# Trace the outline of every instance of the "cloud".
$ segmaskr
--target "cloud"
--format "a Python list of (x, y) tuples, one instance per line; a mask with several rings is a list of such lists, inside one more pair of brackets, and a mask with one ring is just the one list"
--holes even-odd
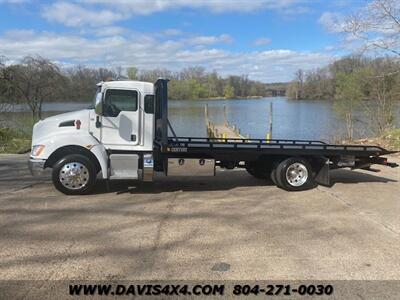
[[(306, 0), (256, 0), (252, 1), (246, 0), (207, 0), (203, 1), (183, 0), (79, 0), (73, 0), (69, 1), (61, 1), (55, 2), (49, 5), (45, 5), (42, 14), (47, 19), (51, 21), (61, 23), (69, 27), (86, 26), (84, 25), (97, 26), (109, 25), (119, 21), (137, 16), (144, 16), (169, 10), (190, 9), (204, 9), (219, 14), (230, 12), (247, 13), (256, 12), (260, 10), (270, 10), (279, 11), (285, 13), (292, 10), (298, 6), (297, 13), (305, 12), (304, 7), (299, 5)], [(9, 1), (25, 1), (23, 0), (6, 0)]]
[(182, 34), (182, 31), (178, 29), (172, 28), (171, 28), (164, 30), (164, 32), (163, 33), (168, 36), (177, 36)]
[[(106, 27), (102, 27), (94, 29), (91, 32), (95, 34), (97, 36), (112, 36), (121, 35), (128, 32), (129, 30), (123, 27), (115, 26), (104, 26)], [(85, 31), (81, 32), (84, 33), (85, 33)]]
[(126, 18), (122, 13), (116, 12), (109, 10), (98, 10), (88, 9), (82, 6), (73, 3), (65, 2), (57, 2), (45, 7), (42, 14), (46, 19), (50, 21), (62, 23), (67, 26), (76, 27), (85, 25), (98, 26), (108, 25)]
[(219, 44), (217, 43), (225, 44), (229, 44), (233, 42), (233, 38), (230, 35), (226, 34), (222, 34), (218, 36), (198, 36), (191, 38), (187, 40), (187, 43), (193, 45), (202, 45), (202, 46), (206, 45)]
[(329, 45), (324, 47), (324, 51), (329, 52), (337, 51), (339, 48), (338, 46)]
[(134, 65), (141, 69), (166, 68), (176, 71), (188, 66), (198, 65), (210, 70), (216, 70), (223, 75), (236, 74), (248, 74), (250, 78), (267, 82), (286, 81), (291, 80), (295, 71), (300, 68), (307, 70), (322, 66), (332, 61), (334, 57), (326, 54), (294, 51), (282, 49), (278, 50), (243, 52), (234, 52), (213, 47), (200, 49), (192, 48), (185, 39), (171, 40), (164, 40), (137, 32), (129, 32), (124, 35), (108, 36), (98, 36), (92, 35), (88, 38), (81, 35), (74, 35), (55, 33), (15, 30), (0, 35), (0, 53), (12, 60), (16, 61), (27, 55), (41, 55), (52, 60), (68, 65), (75, 64), (85, 64), (93, 66), (103, 66), (108, 67), (119, 66), (126, 67)]
[(110, 4), (109, 7), (120, 8), (127, 10), (136, 15), (146, 15), (167, 10), (184, 8), (201, 9), (206, 9), (216, 13), (233, 12), (252, 12), (261, 9), (279, 10), (290, 7), (300, 3), (307, 2), (303, 0), (282, 0), (278, 1), (274, 0), (256, 0), (252, 1), (246, 0), (207, 0), (203, 1), (183, 0), (157, 0), (153, 1), (145, 0), (114, 0), (111, 2), (108, 0), (81, 0), (80, 2), (88, 4), (100, 4), (105, 5)]
[(31, 0), (0, 0), (0, 4), (4, 3), (7, 4), (19, 4), (24, 3), (31, 2)]
[(318, 22), (321, 25), (329, 32), (334, 33), (338, 33), (343, 32), (344, 28), (344, 17), (341, 13), (324, 12), (319, 19)]
[(15, 40), (23, 39), (27, 39), (31, 38), (35, 36), (35, 32), (34, 30), (18, 29), (13, 29), (6, 31), (4, 34), (5, 37), (9, 39), (17, 39)]
[(254, 46), (262, 46), (267, 45), (271, 43), (271, 40), (268, 38), (263, 37), (261, 38), (256, 39), (253, 43)]

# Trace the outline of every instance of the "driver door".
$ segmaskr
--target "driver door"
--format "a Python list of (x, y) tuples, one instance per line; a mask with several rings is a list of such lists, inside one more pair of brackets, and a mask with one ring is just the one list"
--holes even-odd
[(140, 122), (139, 107), (139, 99), (140, 95), (137, 90), (121, 89), (115, 89), (111, 88), (104, 91), (103, 112), (100, 139), (106, 148), (121, 148), (121, 146), (134, 146), (139, 144), (139, 126)]

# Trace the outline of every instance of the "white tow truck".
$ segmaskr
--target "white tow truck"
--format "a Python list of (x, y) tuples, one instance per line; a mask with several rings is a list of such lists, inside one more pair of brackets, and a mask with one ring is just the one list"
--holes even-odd
[[(258, 178), (271, 179), (278, 187), (291, 191), (301, 190), (313, 187), (318, 183), (329, 185), (329, 169), (346, 167), (371, 170), (371, 164), (379, 164), (397, 167), (396, 163), (389, 163), (382, 155), (394, 153), (377, 146), (353, 145), (332, 145), (319, 141), (297, 140), (230, 139), (198, 137), (177, 137), (168, 119), (168, 79), (159, 79), (155, 84), (136, 81), (111, 81), (99, 83), (94, 100), (94, 108), (52, 116), (36, 123), (33, 129), (32, 146), (29, 167), (33, 176), (39, 176), (45, 168), (52, 168), (52, 181), (57, 189), (66, 194), (85, 194), (90, 192), (94, 186), (97, 178), (102, 178), (107, 181), (117, 179), (152, 181), (154, 172), (160, 172), (168, 176), (214, 176), (216, 166), (229, 169), (237, 167), (245, 168), (250, 174)], [(168, 135), (169, 129), (174, 136)]]

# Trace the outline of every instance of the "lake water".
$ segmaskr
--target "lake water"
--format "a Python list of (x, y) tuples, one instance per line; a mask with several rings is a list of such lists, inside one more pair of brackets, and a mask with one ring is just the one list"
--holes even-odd
[[(265, 138), (269, 128), (269, 118), (270, 102), (273, 106), (273, 125), (272, 138), (283, 139), (306, 139), (330, 141), (338, 140), (346, 137), (346, 128), (341, 120), (333, 113), (333, 103), (328, 101), (310, 101), (306, 100), (298, 101), (292, 100), (282, 97), (271, 97), (259, 99), (213, 100), (191, 101), (170, 101), (169, 110), (170, 120), (177, 134), (181, 136), (206, 136), (204, 105), (208, 105), (209, 118), (212, 122), (223, 123), (224, 119), (224, 105), (226, 108), (228, 123), (237, 125), (243, 136), (249, 135), (253, 138)], [(362, 114), (358, 114), (355, 132), (355, 136), (360, 138), (374, 135), (370, 128), (368, 119)], [(396, 105), (397, 126), (400, 126), (400, 104)]]
[[(197, 136), (202, 137), (206, 136), (206, 131), (204, 107), (208, 104), (209, 118), (214, 122), (223, 122), (225, 105), (229, 123), (237, 125), (243, 135), (249, 135), (253, 138), (265, 138), (269, 127), (269, 113), (270, 103), (273, 102), (273, 138), (288, 139), (307, 139), (332, 141), (346, 137), (345, 124), (333, 113), (332, 102), (326, 101), (309, 101), (305, 100), (299, 101), (289, 100), (283, 97), (268, 97), (270, 98), (254, 99), (212, 100), (186, 101), (176, 100), (169, 100), (169, 118), (176, 133), (180, 136)], [(43, 110), (49, 113), (45, 115), (58, 113), (64, 111), (70, 111), (87, 108), (91, 103), (48, 103), (43, 105)], [(373, 135), (368, 125), (368, 119), (364, 116), (359, 116), (355, 132), (356, 137), (367, 137)], [(400, 126), (400, 106), (397, 102), (396, 109), (396, 124)], [(19, 105), (16, 109), (21, 112), (27, 109)]]

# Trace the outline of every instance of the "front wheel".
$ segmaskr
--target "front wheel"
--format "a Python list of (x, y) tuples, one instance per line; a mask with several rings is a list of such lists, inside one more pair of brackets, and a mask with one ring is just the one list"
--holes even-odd
[(288, 191), (297, 191), (309, 189), (314, 186), (314, 176), (313, 171), (310, 164), (306, 159), (298, 157), (292, 157), (294, 158), (289, 158), (281, 162), (277, 167), (274, 174), (276, 181), (277, 186), (282, 188)]
[(92, 189), (95, 183), (96, 179), (96, 170), (95, 166), (91, 160), (86, 157), (82, 155), (76, 154), (66, 155), (63, 159), (62, 157), (53, 167), (52, 174), (52, 180), (54, 185), (56, 189), (67, 195), (80, 195), (89, 193)]

